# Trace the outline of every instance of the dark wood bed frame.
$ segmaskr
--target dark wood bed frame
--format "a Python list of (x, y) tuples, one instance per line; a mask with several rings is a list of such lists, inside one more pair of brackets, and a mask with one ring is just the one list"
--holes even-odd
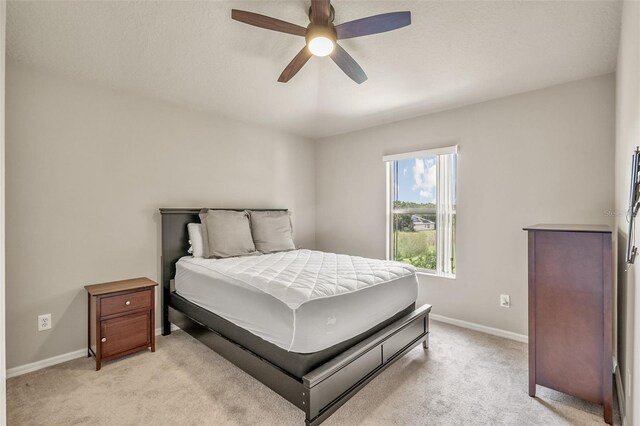
[[(292, 375), (220, 333), (216, 328), (215, 321), (206, 320), (216, 315), (189, 302), (172, 290), (176, 262), (186, 254), (189, 246), (187, 228), (188, 223), (199, 222), (199, 208), (160, 208), (162, 220), (162, 319), (163, 335), (169, 335), (173, 323), (261, 382), (305, 412), (307, 425), (319, 425), (368, 383), (398, 359), (421, 343), (428, 349), (430, 304), (421, 306), (374, 334), (356, 344), (329, 361), (307, 373), (300, 379)], [(287, 210), (283, 209), (252, 209), (257, 210)], [(240, 211), (244, 209), (230, 209)]]

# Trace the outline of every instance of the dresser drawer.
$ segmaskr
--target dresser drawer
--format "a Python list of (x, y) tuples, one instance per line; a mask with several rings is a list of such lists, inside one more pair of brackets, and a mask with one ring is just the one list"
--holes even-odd
[(102, 317), (120, 313), (124, 313), (135, 310), (145, 308), (150, 308), (151, 306), (152, 297), (151, 290), (145, 290), (136, 292), (128, 293), (115, 296), (106, 297), (102, 297), (100, 303), (100, 311)]
[(143, 312), (123, 316), (107, 320), (101, 321), (101, 356), (105, 358), (150, 344), (150, 312)]

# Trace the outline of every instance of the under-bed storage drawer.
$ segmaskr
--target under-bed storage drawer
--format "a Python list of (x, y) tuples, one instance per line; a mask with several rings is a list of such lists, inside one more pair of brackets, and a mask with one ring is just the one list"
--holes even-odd
[(384, 364), (391, 358), (419, 337), (425, 333), (425, 320), (417, 321), (411, 323), (385, 341), (382, 346), (383, 360)]
[(368, 374), (377, 368), (382, 364), (380, 347), (375, 347), (320, 383), (316, 386), (318, 398), (316, 402), (318, 407), (323, 407), (330, 403), (336, 396), (340, 395)]

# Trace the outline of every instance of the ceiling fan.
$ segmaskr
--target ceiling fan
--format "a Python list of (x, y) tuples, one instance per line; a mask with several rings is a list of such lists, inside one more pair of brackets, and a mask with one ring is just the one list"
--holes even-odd
[(407, 11), (387, 13), (368, 17), (336, 25), (333, 24), (335, 11), (329, 0), (312, 0), (309, 12), (310, 23), (306, 28), (298, 25), (270, 17), (251, 12), (232, 9), (232, 19), (254, 26), (284, 33), (305, 37), (306, 45), (293, 59), (287, 66), (279, 77), (278, 82), (288, 82), (304, 65), (313, 56), (329, 56), (351, 79), (360, 84), (367, 80), (366, 74), (358, 64), (341, 46), (337, 44), (337, 40), (353, 38), (390, 31), (407, 26), (411, 24), (411, 13)]

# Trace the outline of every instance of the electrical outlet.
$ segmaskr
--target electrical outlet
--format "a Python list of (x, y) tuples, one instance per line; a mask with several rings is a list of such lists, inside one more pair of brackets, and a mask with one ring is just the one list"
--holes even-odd
[(50, 313), (48, 314), (39, 315), (38, 318), (38, 331), (42, 331), (46, 330), (51, 329), (52, 325), (51, 314)]
[(508, 295), (501, 294), (500, 297), (500, 306), (503, 307), (510, 308), (510, 296)]

